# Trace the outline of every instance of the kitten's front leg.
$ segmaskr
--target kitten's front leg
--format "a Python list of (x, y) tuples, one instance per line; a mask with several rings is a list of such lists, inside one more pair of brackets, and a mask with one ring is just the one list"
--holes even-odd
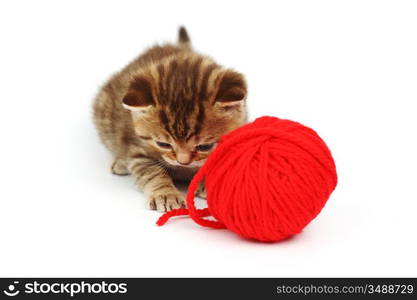
[(145, 193), (148, 202), (147, 205), (149, 209), (156, 210), (163, 212), (169, 211), (173, 209), (181, 208), (185, 208), (185, 198), (175, 186), (171, 178), (163, 167), (159, 165), (157, 161), (148, 157), (140, 155), (136, 155), (131, 161), (129, 165), (129, 169), (134, 178), (135, 182), (141, 190)]
[(125, 160), (121, 158), (115, 158), (111, 166), (111, 170), (113, 174), (122, 176), (130, 174), (128, 169), (126, 165), (127, 164), (126, 160)]

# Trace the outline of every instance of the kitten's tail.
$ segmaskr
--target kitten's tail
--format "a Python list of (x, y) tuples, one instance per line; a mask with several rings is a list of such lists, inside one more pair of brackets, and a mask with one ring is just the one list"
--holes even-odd
[(185, 28), (186, 27), (181, 26), (179, 29), (178, 38), (178, 43), (181, 45), (185, 46), (189, 48), (191, 43), (189, 36)]

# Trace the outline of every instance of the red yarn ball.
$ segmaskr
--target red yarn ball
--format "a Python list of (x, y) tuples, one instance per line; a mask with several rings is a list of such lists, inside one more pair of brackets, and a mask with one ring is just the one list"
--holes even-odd
[[(188, 214), (197, 223), (203, 226), (215, 228), (226, 228), (243, 237), (267, 242), (283, 240), (302, 231), (304, 227), (314, 219), (324, 206), (337, 183), (337, 177), (335, 165), (329, 149), (315, 131), (296, 122), (270, 117), (262, 117), (222, 137), (218, 146), (192, 180), (187, 195), (187, 209), (174, 210), (165, 214), (156, 223), (162, 226), (171, 216)], [(207, 195), (207, 209), (197, 210), (194, 204), (194, 195), (199, 183), (204, 177)], [(208, 220), (203, 218), (212, 215), (217, 221)]]

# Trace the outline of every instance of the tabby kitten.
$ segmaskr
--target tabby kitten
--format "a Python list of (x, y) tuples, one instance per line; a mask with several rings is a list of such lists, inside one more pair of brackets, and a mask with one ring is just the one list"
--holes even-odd
[[(168, 44), (151, 48), (113, 76), (101, 89), (96, 97), (94, 105), (94, 120), (101, 140), (115, 157), (111, 167), (113, 173), (119, 175), (132, 174), (136, 183), (144, 192), (147, 197), (147, 207), (163, 212), (185, 206), (185, 199), (175, 186), (172, 180), (189, 180), (212, 152), (221, 136), (240, 126), (246, 121), (245, 98), (247, 91), (244, 77), (239, 73), (224, 68), (214, 62), (211, 58), (198, 54), (191, 49), (189, 37), (185, 29), (180, 27), (178, 44)], [(199, 196), (204, 197), (204, 186), (199, 189)]]

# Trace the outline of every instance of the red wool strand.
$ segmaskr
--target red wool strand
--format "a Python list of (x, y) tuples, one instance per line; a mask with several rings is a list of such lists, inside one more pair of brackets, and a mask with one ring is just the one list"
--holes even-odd
[[(315, 131), (297, 122), (270, 117), (262, 117), (222, 137), (218, 146), (192, 180), (187, 193), (187, 209), (179, 209), (168, 212), (159, 218), (157, 224), (161, 226), (167, 222), (171, 216), (188, 215), (199, 225), (218, 229), (226, 228), (244, 237), (267, 242), (283, 240), (302, 231), (304, 227), (314, 219), (324, 206), (337, 183), (336, 167), (328, 147)], [(194, 204), (194, 197), (198, 184), (205, 178), (207, 197), (207, 209), (197, 209)], [(214, 216), (215, 221), (204, 219), (208, 216)]]

